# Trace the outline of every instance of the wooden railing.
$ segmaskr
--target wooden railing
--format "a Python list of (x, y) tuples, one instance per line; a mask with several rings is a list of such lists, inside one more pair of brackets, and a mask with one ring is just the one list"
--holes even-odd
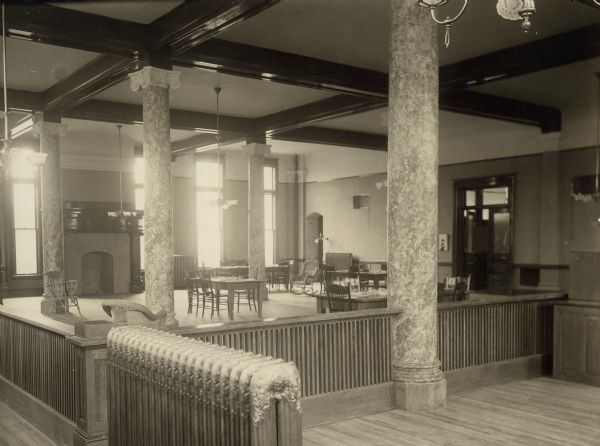
[(255, 353), (271, 356), (294, 362), (299, 369), (303, 390), (303, 397), (383, 383), (391, 381), (391, 318), (398, 314), (387, 310), (367, 310), (369, 311), (339, 313), (319, 316), (283, 319), (270, 322), (234, 324), (198, 329), (178, 330), (179, 334), (207, 342)]
[(79, 392), (80, 369), (77, 348), (66, 340), (65, 336), (0, 314), (0, 375), (46, 404), (71, 421), (76, 423), (81, 411)]
[[(30, 422), (39, 428), (51, 426), (52, 430), (43, 432), (58, 444), (71, 443), (71, 439), (78, 444), (102, 444), (106, 439), (107, 430), (106, 419), (106, 382), (105, 363), (106, 359), (105, 336), (111, 323), (97, 321), (81, 322), (80, 336), (3, 311), (0, 314), (0, 376), (12, 390), (8, 398)], [(100, 337), (92, 338), (84, 337), (89, 333)], [(47, 406), (56, 412), (51, 413)]]
[(447, 371), (528, 356), (552, 353), (552, 339), (553, 309), (552, 304), (557, 299), (543, 299), (526, 301), (497, 303), (493, 304), (471, 303), (462, 305), (450, 304), (439, 306), (438, 343), (442, 370)]

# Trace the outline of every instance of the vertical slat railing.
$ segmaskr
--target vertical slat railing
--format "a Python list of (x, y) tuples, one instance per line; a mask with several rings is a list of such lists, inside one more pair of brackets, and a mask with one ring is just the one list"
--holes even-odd
[(262, 323), (231, 324), (215, 328), (183, 329), (176, 333), (206, 342), (254, 353), (266, 355), (292, 362), (298, 367), (303, 385), (303, 397), (311, 396), (389, 382), (391, 381), (391, 320), (398, 312), (377, 309), (355, 312), (336, 313), (330, 315), (288, 319)]
[(82, 409), (80, 391), (80, 364), (81, 350), (67, 340), (65, 335), (0, 314), (0, 374), (6, 379), (44, 403), (74, 423), (80, 418)]
[(526, 301), (471, 305), (446, 305), (438, 309), (439, 320), (438, 329), (438, 344), (442, 370), (447, 371), (529, 356), (548, 354), (552, 353), (553, 304), (557, 299), (539, 299)]

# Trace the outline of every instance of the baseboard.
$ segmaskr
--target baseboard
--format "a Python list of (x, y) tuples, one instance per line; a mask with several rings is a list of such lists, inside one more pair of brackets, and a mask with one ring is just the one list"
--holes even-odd
[(77, 428), (76, 425), (51, 408), (28, 393), (16, 386), (11, 382), (0, 376), (0, 400), (25, 419), (45, 435), (58, 445), (73, 446), (73, 434)]
[(536, 355), (524, 357), (472, 367), (454, 370), (445, 372), (447, 384), (447, 393), (452, 394), (472, 390), (483, 387), (501, 384), (521, 380), (531, 379), (552, 374), (552, 354)]
[(393, 383), (387, 383), (363, 387), (345, 391), (328, 393), (305, 398), (301, 399), (302, 413), (302, 421), (303, 429), (321, 424), (327, 423), (359, 416), (363, 416), (384, 411), (395, 409), (395, 395)]

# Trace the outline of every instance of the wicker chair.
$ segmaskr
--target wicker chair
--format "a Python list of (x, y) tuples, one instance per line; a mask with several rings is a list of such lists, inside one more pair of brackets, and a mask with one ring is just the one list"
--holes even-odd
[(351, 289), (350, 285), (342, 285), (331, 283), (326, 283), (326, 292), (328, 300), (328, 304), (329, 312), (334, 312), (351, 311), (351, 303), (350, 299), (351, 295)]
[(166, 324), (166, 319), (167, 315), (166, 311), (162, 310), (155, 314), (144, 305), (134, 302), (123, 300), (102, 302), (102, 307), (106, 314), (113, 319), (111, 321), (117, 324), (134, 325), (140, 325), (155, 328), (163, 328)]

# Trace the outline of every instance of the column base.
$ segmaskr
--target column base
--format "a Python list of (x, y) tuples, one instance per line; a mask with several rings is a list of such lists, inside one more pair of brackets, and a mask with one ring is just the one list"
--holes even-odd
[(58, 314), (64, 314), (65, 310), (64, 305), (54, 303), (54, 307), (52, 301), (47, 299), (43, 299), (41, 302), (40, 310), (43, 315)]
[(172, 313), (167, 313), (166, 321), (165, 324), (165, 328), (169, 328), (169, 329), (173, 328), (177, 328), (179, 325), (178, 321), (175, 318), (175, 314), (174, 312)]
[(445, 407), (446, 403), (446, 380), (443, 378), (439, 381), (423, 383), (415, 382), (399, 382), (395, 383), (396, 397), (396, 404), (397, 408), (409, 412), (426, 412), (433, 411), (437, 409)]
[(443, 373), (440, 369), (439, 360), (434, 363), (421, 364), (417, 363), (397, 363), (393, 364), (393, 380), (395, 381), (396, 401), (396, 408), (410, 412), (425, 412), (434, 410), (445, 407), (446, 401), (446, 381)]

